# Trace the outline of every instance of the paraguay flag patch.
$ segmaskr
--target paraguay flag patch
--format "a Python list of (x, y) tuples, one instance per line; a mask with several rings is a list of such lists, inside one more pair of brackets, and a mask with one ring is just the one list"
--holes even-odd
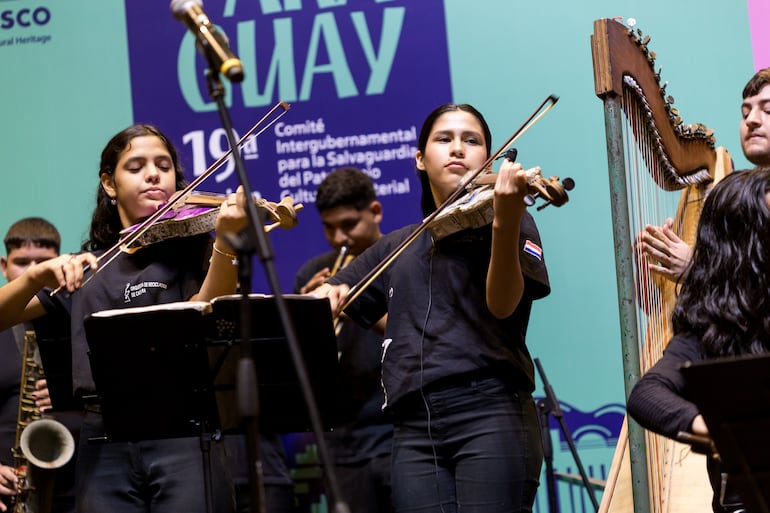
[(532, 240), (527, 239), (524, 244), (523, 251), (535, 257), (540, 261), (542, 261), (542, 249), (536, 244), (531, 241)]

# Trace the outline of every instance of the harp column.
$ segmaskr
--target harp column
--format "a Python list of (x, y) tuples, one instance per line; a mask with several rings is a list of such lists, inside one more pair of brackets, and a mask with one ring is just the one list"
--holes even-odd
[[(631, 232), (631, 228), (628, 210), (629, 201), (626, 184), (625, 163), (625, 154), (622, 135), (623, 112), (619, 96), (607, 97), (604, 102), (606, 132), (613, 135), (607, 137), (608, 166), (611, 192), (610, 199), (613, 216), (613, 235), (616, 260), (618, 298), (622, 356), (626, 400), (634, 385), (641, 377), (639, 346), (637, 299), (634, 295), (635, 288), (634, 277), (634, 257), (633, 246), (628, 242), (634, 240), (635, 234)], [(634, 509), (635, 513), (651, 512), (648, 481), (645, 434), (643, 428), (629, 417), (628, 422), (628, 437), (631, 471)]]

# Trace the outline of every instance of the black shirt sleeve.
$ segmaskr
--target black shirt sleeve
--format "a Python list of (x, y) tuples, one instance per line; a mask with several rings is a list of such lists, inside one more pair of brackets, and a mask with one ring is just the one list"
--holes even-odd
[[(407, 235), (412, 233), (416, 225), (410, 225), (383, 236), (328, 281), (332, 285), (346, 284), (352, 287), (360, 282), (371, 270), (380, 265), (385, 258), (398, 246)], [(364, 328), (370, 328), (388, 312), (386, 297), (387, 282), (390, 269), (388, 266), (369, 286), (365, 288), (355, 301), (346, 308), (345, 313), (353, 319)]]
[(671, 340), (662, 357), (634, 386), (628, 400), (627, 409), (629, 415), (647, 429), (674, 439), (679, 431), (689, 431), (692, 421), (698, 414), (697, 406), (687, 399), (684, 380), (680, 367), (684, 362), (702, 360), (698, 341), (693, 335), (677, 335)]
[(520, 262), (522, 273), (525, 279), (525, 284), (529, 297), (534, 300), (543, 298), (550, 294), (551, 289), (543, 252), (541, 239), (533, 217), (526, 211), (521, 223), (519, 241), (519, 246), (521, 251)]

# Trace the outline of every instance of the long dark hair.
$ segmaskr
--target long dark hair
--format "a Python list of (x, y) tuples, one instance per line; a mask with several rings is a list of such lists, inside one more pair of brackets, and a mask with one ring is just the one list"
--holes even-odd
[(732, 173), (715, 186), (705, 201), (698, 225), (697, 238), (691, 266), (683, 281), (682, 289), (672, 314), (675, 332), (691, 332), (701, 340), (705, 357), (713, 357), (762, 353), (770, 350), (770, 243), (770, 210), (765, 196), (770, 190), (770, 167)]
[[(435, 109), (428, 115), (423, 124), (418, 139), (418, 150), (424, 154), (426, 149), (428, 139), (435, 123), (440, 116), (448, 112), (457, 111), (463, 111), (471, 114), (478, 119), (484, 134), (487, 156), (491, 155), (491, 146), (492, 138), (490, 129), (482, 114), (470, 104), (460, 104), (448, 103), (440, 106)], [(418, 170), (418, 177), (420, 181), (422, 189), (421, 198), (421, 206), (424, 216), (427, 216), (436, 210), (437, 206), (433, 198), (428, 175), (426, 171)]]
[[(171, 157), (175, 169), (176, 185), (176, 190), (184, 189), (186, 183), (176, 149), (167, 136), (154, 126), (145, 124), (135, 124), (114, 135), (102, 151), (99, 172), (100, 180), (103, 173), (113, 177), (120, 157), (134, 138), (142, 136), (157, 136), (163, 143)], [(89, 237), (82, 245), (83, 250), (91, 251), (109, 248), (119, 240), (119, 232), (123, 229), (116, 205), (112, 204), (111, 199), (103, 188), (100, 183), (97, 187), (96, 200), (96, 206), (92, 215)]]

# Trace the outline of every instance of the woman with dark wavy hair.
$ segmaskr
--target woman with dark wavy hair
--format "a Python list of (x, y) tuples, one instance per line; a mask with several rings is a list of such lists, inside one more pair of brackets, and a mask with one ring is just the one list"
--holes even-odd
[[(770, 168), (758, 168), (750, 171), (734, 172), (714, 187), (705, 202), (699, 223), (692, 264), (684, 279), (673, 313), (675, 335), (669, 343), (662, 358), (636, 384), (628, 399), (628, 413), (645, 428), (671, 438), (681, 431), (708, 436), (708, 429), (695, 404), (688, 400), (683, 377), (679, 369), (682, 363), (720, 357), (763, 354), (770, 351), (770, 209)], [(710, 459), (708, 463), (709, 476), (714, 492), (713, 509), (719, 513), (740, 511), (743, 507), (739, 499), (730, 489), (723, 486), (723, 479), (717, 462)]]

